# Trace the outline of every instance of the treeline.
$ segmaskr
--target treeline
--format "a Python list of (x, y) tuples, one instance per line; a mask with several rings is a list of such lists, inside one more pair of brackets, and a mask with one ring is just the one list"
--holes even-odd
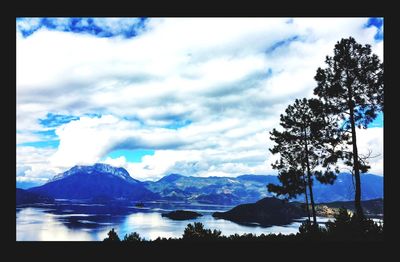
[(136, 243), (141, 242), (169, 242), (212, 241), (300, 241), (304, 240), (341, 241), (361, 241), (365, 240), (370, 241), (379, 241), (383, 240), (383, 227), (380, 223), (375, 223), (370, 220), (365, 220), (364, 229), (360, 230), (354, 224), (359, 222), (353, 217), (351, 217), (346, 209), (341, 209), (333, 222), (328, 221), (325, 228), (318, 226), (316, 230), (309, 220), (302, 223), (297, 234), (291, 234), (287, 235), (279, 234), (262, 234), (258, 236), (253, 234), (235, 234), (228, 236), (223, 236), (219, 230), (205, 229), (203, 224), (198, 222), (187, 225), (181, 238), (158, 238), (152, 241), (142, 238), (138, 233), (134, 232), (130, 234), (126, 234), (121, 241), (117, 233), (113, 229), (109, 231), (108, 236), (103, 242), (132, 242)]
[(340, 41), (335, 45), (333, 57), (327, 56), (325, 62), (327, 68), (318, 68), (314, 78), (318, 84), (314, 90), (315, 97), (311, 98), (296, 99), (293, 104), (289, 105), (280, 117), (281, 132), (274, 128), (270, 133), (271, 139), (275, 144), (270, 150), (272, 154), (276, 154), (280, 157), (272, 166), (278, 173), (279, 185), (271, 184), (267, 185), (268, 190), (287, 199), (291, 199), (304, 194), (309, 221), (312, 215), (314, 231), (318, 231), (313, 191), (313, 180), (315, 179), (324, 184), (333, 184), (340, 170), (339, 165), (346, 165), (354, 177), (355, 193), (354, 199), (355, 213), (351, 225), (359, 230), (368, 230), (367, 224), (373, 222), (366, 219), (361, 205), (361, 185), (360, 174), (367, 172), (369, 168), (368, 159), (372, 157), (372, 150), (367, 155), (363, 155), (358, 152), (357, 136), (357, 128), (366, 128), (384, 109), (383, 95), (384, 91), (383, 65), (377, 55), (371, 53), (371, 45), (362, 45), (357, 43), (354, 38), (350, 37)]

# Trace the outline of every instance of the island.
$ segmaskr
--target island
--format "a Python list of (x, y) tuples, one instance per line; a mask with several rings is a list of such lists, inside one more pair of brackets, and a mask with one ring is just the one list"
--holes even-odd
[(143, 208), (144, 207), (144, 203), (143, 202), (139, 202), (135, 204), (135, 207), (139, 208)]
[(218, 218), (229, 220), (235, 222), (239, 224), (268, 226), (277, 225), (283, 225), (288, 224), (292, 222), (296, 219), (306, 216), (306, 212), (301, 208), (297, 205), (277, 198), (271, 197), (272, 198), (267, 197), (260, 200), (255, 203), (243, 204), (239, 205), (228, 211), (224, 212), (217, 212), (213, 213), (213, 217)]
[(163, 212), (162, 217), (167, 217), (174, 220), (183, 220), (194, 219), (198, 217), (202, 216), (202, 214), (196, 212), (183, 210), (177, 210), (168, 213), (164, 213)]

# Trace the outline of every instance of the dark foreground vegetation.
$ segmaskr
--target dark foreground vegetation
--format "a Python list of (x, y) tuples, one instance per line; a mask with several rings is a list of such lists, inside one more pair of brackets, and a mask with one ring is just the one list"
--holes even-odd
[(113, 229), (109, 231), (108, 236), (103, 242), (154, 242), (152, 243), (203, 241), (222, 241), (226, 242), (235, 241), (256, 241), (260, 242), (267, 241), (300, 241), (304, 240), (317, 241), (383, 241), (383, 224), (377, 223), (370, 219), (363, 219), (362, 222), (354, 215), (350, 215), (347, 209), (341, 208), (339, 214), (335, 215), (335, 220), (331, 222), (327, 222), (325, 228), (321, 227), (316, 228), (308, 219), (301, 225), (297, 234), (284, 235), (280, 234), (262, 234), (258, 236), (251, 234), (245, 234), (241, 235), (237, 234), (226, 236), (221, 235), (221, 231), (217, 230), (205, 229), (203, 224), (196, 222), (193, 224), (188, 224), (183, 233), (182, 238), (158, 238), (155, 240), (147, 240), (143, 238), (136, 232), (127, 235), (121, 240), (118, 235)]

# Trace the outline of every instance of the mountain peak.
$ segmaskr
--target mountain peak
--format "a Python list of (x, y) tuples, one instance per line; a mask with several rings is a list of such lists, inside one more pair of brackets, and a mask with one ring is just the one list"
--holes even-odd
[(183, 175), (177, 174), (171, 173), (173, 174), (170, 174), (166, 176), (165, 176), (158, 181), (160, 182), (172, 182), (177, 180), (182, 177), (183, 177)]
[(59, 180), (78, 173), (85, 173), (89, 175), (93, 173), (104, 173), (113, 175), (127, 181), (131, 183), (136, 183), (140, 182), (134, 179), (133, 179), (125, 169), (121, 167), (114, 167), (110, 165), (102, 163), (96, 163), (95, 165), (89, 166), (81, 165), (77, 165), (68, 170), (63, 173), (59, 174), (55, 176), (47, 182), (51, 182)]
[(124, 168), (115, 167), (105, 164), (95, 164), (91, 166), (82, 166), (78, 165), (73, 167), (65, 172), (56, 176), (50, 182), (38, 187), (30, 188), (29, 192), (39, 193), (45, 195), (53, 197), (55, 199), (83, 199), (102, 203), (115, 200), (153, 200), (160, 197), (144, 187), (143, 183), (132, 178)]

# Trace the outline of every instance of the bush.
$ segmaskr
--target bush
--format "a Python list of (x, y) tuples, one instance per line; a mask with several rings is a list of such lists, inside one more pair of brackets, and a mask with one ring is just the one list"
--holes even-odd
[(377, 240), (382, 239), (383, 235), (383, 225), (376, 223), (371, 219), (365, 218), (361, 219), (355, 215), (351, 216), (345, 208), (340, 208), (338, 215), (335, 216), (335, 222), (328, 221), (326, 225), (328, 234), (334, 239), (357, 240)]
[(354, 227), (352, 218), (348, 212), (347, 209), (341, 208), (340, 208), (338, 213), (335, 217), (335, 221), (327, 221), (326, 226), (328, 233), (336, 235), (346, 235), (354, 231)]
[(126, 242), (137, 242), (146, 241), (142, 238), (141, 238), (139, 234), (135, 232), (132, 233), (128, 235), (127, 233), (124, 237), (123, 241)]
[(232, 235), (231, 235), (227, 238), (228, 240), (239, 241), (251, 241), (258, 240), (258, 238), (257, 236), (250, 233), (245, 233), (241, 235), (240, 235), (236, 233)]
[(190, 224), (188, 224), (184, 231), (183, 237), (181, 237), (185, 240), (214, 240), (218, 239), (221, 235), (221, 231), (215, 229), (212, 231), (209, 229), (204, 229), (204, 225), (203, 224), (199, 222), (195, 222), (194, 225)]
[(120, 239), (117, 234), (114, 230), (114, 228), (112, 228), (108, 233), (108, 237), (103, 240), (103, 241), (108, 242), (119, 242), (120, 240)]
[(312, 224), (310, 220), (306, 220), (300, 225), (298, 234), (303, 237), (317, 237), (322, 235), (326, 233), (326, 230), (323, 228), (317, 225)]

